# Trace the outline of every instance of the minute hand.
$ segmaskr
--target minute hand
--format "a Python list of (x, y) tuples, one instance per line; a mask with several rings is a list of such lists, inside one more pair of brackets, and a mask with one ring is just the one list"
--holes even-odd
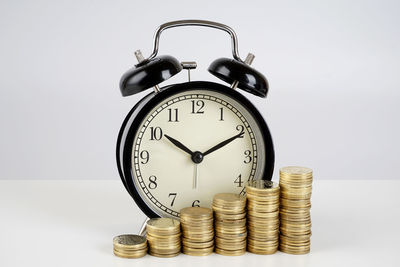
[(238, 134), (218, 144), (208, 150), (203, 153), (203, 156), (205, 156), (219, 149), (228, 144), (234, 140), (238, 138), (243, 138), (244, 132), (242, 132)]

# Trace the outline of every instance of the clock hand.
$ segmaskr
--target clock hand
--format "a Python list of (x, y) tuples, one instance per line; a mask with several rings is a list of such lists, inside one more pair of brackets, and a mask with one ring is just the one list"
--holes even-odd
[(198, 180), (198, 164), (195, 164), (194, 175), (193, 183), (193, 187), (191, 188), (195, 189), (197, 188)]
[(190, 155), (193, 156), (194, 152), (193, 152), (188, 148), (180, 142), (177, 140), (165, 134), (163, 135), (172, 143), (176, 146)]
[(242, 132), (238, 134), (218, 144), (211, 148), (205, 152), (203, 153), (203, 157), (219, 149), (228, 144), (234, 140), (238, 138), (243, 138), (244, 132)]

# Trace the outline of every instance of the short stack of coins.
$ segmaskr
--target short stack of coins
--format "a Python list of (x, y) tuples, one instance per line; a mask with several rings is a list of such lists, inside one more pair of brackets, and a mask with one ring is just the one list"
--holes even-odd
[(212, 207), (214, 212), (215, 222), (215, 232), (216, 236), (215, 239), (216, 247), (215, 252), (222, 255), (232, 256), (241, 255), (246, 252), (246, 239), (247, 235), (246, 220), (246, 197), (231, 193), (221, 193), (214, 196)]
[(137, 235), (121, 235), (113, 238), (113, 250), (115, 255), (119, 257), (128, 258), (138, 258), (142, 257), (146, 255), (148, 250), (146, 237), (141, 236)]
[(208, 255), (212, 253), (214, 249), (214, 235), (213, 218), (213, 214), (212, 210), (208, 208), (198, 207), (188, 207), (180, 210), (180, 220), (182, 228), (182, 237), (183, 253), (188, 255), (195, 256), (203, 256)]
[(154, 219), (150, 219), (147, 223), (146, 229), (147, 231), (147, 239), (149, 247), (149, 254), (159, 257), (172, 257), (176, 256), (180, 254), (181, 246), (181, 238), (180, 221), (168, 218), (156, 218)]
[(293, 254), (304, 254), (309, 253), (310, 249), (311, 225), (311, 216), (310, 216), (312, 185), (313, 175), (311, 169), (303, 167), (285, 167), (280, 169), (280, 186), (281, 190), (280, 197), (280, 244), (279, 249), (283, 252)]
[(266, 255), (275, 253), (278, 249), (279, 241), (279, 196), (280, 188), (278, 184), (272, 181), (260, 180), (248, 181), (250, 182), (246, 185), (247, 207), (248, 239), (247, 238), (248, 251), (253, 253)]

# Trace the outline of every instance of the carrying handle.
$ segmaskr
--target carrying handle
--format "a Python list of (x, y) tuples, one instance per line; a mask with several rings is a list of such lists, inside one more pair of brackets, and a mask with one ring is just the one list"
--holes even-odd
[(176, 21), (173, 21), (160, 25), (158, 29), (156, 30), (153, 41), (153, 51), (151, 55), (143, 61), (148, 61), (156, 57), (158, 53), (160, 36), (163, 31), (170, 28), (185, 26), (201, 26), (213, 28), (221, 30), (227, 32), (231, 36), (232, 50), (232, 54), (234, 59), (241, 62), (245, 62), (240, 58), (238, 51), (238, 40), (236, 34), (233, 29), (228, 26), (227, 25), (211, 21), (201, 20), (180, 20)]

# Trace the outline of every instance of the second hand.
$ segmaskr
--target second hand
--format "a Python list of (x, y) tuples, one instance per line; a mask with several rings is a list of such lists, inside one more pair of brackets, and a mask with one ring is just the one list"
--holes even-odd
[(198, 164), (195, 164), (194, 174), (193, 183), (193, 189), (197, 189), (198, 177)]

